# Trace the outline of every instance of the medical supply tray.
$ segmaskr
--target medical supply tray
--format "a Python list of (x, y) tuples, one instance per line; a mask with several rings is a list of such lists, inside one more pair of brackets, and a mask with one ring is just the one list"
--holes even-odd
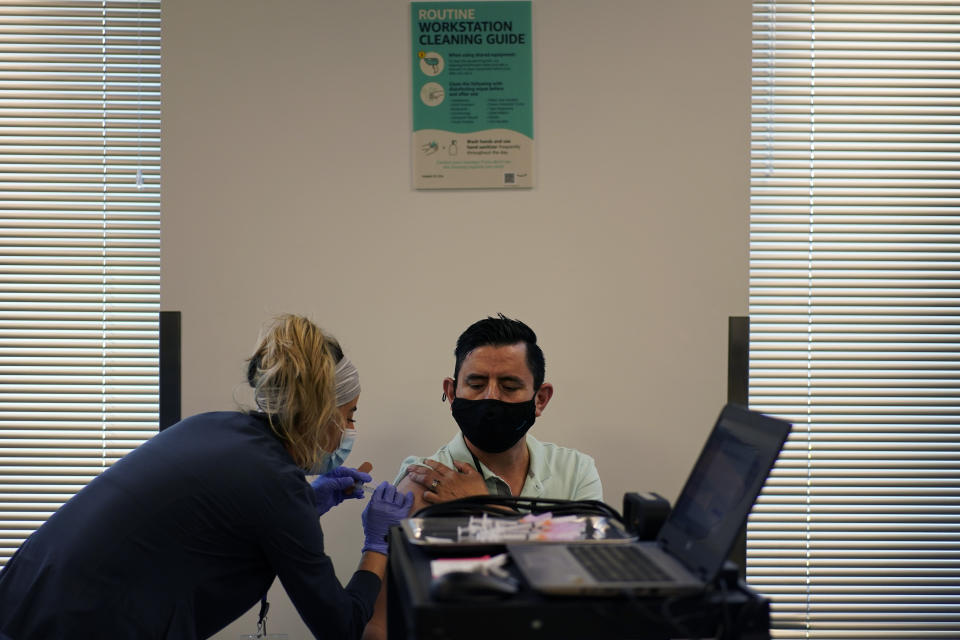
[(569, 543), (576, 542), (606, 544), (634, 541), (636, 537), (625, 530), (622, 524), (611, 518), (593, 515), (552, 517), (548, 516), (526, 517), (461, 516), (417, 517), (406, 519), (401, 523), (406, 540), (412, 544), (424, 547), (430, 547), (447, 552), (482, 552), (503, 546), (508, 542)]

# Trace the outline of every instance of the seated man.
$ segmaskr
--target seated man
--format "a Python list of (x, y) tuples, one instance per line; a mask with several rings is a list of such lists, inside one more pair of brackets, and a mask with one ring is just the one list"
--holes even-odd
[(526, 324), (501, 315), (474, 322), (459, 338), (456, 345), (454, 377), (443, 380), (443, 391), (461, 432), (429, 458), (408, 457), (404, 462), (395, 483), (402, 492), (413, 491), (415, 501), (412, 513), (426, 505), (472, 495), (488, 494), (576, 500), (602, 500), (602, 486), (593, 458), (578, 451), (537, 440), (527, 432), (546, 407), (553, 394), (553, 385), (544, 382), (545, 360), (535, 334)]
[[(575, 500), (602, 500), (602, 486), (593, 458), (575, 450), (540, 441), (526, 434), (553, 396), (553, 385), (544, 382), (545, 360), (534, 333), (526, 324), (500, 315), (475, 322), (459, 338), (456, 345), (454, 377), (443, 380), (443, 389), (460, 432), (430, 458), (410, 457), (404, 460), (395, 482), (402, 493), (412, 491), (414, 496), (413, 513), (426, 505), (468, 496), (488, 494)], [(386, 585), (384, 581), (371, 619), (364, 632), (363, 640), (383, 640), (386, 636)]]

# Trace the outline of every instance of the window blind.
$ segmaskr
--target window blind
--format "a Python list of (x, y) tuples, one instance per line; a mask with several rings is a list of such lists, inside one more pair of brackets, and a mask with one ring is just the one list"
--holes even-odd
[(774, 638), (959, 638), (960, 630), (960, 3), (940, 1), (816, 2), (754, 2), (751, 152), (750, 329), (750, 402), (753, 408), (792, 420), (796, 426), (748, 525), (748, 581), (772, 600)]
[(27, 536), (72, 495), (114, 461), (156, 432), (158, 419), (158, 330), (160, 253), (160, 0), (134, 2), (66, 0), (58, 2), (29, 1), (0, 3), (0, 563), (5, 562)]

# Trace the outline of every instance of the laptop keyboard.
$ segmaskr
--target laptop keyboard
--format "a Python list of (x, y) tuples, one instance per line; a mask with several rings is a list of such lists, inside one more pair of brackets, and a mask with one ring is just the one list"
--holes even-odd
[(571, 545), (567, 548), (581, 564), (586, 568), (593, 578), (600, 582), (641, 581), (668, 581), (671, 577), (658, 567), (639, 549), (633, 546), (619, 545)]

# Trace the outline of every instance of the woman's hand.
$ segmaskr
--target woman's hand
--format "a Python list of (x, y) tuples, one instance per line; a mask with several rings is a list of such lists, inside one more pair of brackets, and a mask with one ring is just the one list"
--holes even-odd
[(401, 520), (407, 517), (413, 502), (413, 497), (410, 493), (405, 494), (400, 492), (389, 482), (383, 481), (374, 491), (369, 502), (362, 513), (362, 521), (365, 537), (363, 552), (373, 551), (386, 555), (388, 551), (387, 535), (391, 526), (399, 524)]
[(314, 491), (315, 501), (318, 515), (322, 515), (348, 498), (358, 499), (364, 497), (363, 484), (371, 482), (372, 478), (369, 474), (347, 467), (339, 467), (316, 478), (310, 483)]

